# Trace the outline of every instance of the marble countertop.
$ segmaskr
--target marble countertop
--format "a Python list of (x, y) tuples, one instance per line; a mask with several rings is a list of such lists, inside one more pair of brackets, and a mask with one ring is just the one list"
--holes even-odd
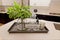
[[(55, 14), (43, 13), (38, 13), (36, 14), (47, 15), (52, 16), (56, 16), (60, 17), (60, 15)], [(0, 12), (0, 13), (4, 13), (3, 14), (8, 12), (6, 11), (4, 12)]]
[[(52, 24), (57, 22), (52, 22), (43, 20), (39, 20), (45, 22), (46, 27), (50, 30), (49, 31), (48, 33), (11, 33), (11, 35), (8, 31), (8, 30), (11, 26), (13, 23), (17, 21), (17, 19), (12, 21), (8, 23), (7, 23), (0, 27), (0, 36), (1, 40), (60, 40), (60, 31), (55, 29), (54, 25)], [(32, 20), (34, 20), (33, 18)], [(29, 18), (29, 20), (30, 20), (30, 19)]]
[(55, 16), (59, 16), (60, 18), (60, 15), (55, 14), (43, 13), (38, 13), (36, 14), (46, 15)]
[(0, 13), (4, 13), (3, 14), (8, 12), (0, 12)]

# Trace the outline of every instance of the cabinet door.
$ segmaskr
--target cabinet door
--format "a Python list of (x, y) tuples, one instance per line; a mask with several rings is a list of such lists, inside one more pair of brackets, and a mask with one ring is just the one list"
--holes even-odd
[(0, 0), (0, 5), (2, 5), (2, 0)]
[(52, 0), (30, 0), (30, 5), (33, 6), (49, 6), (49, 5), (51, 1)]
[(30, 2), (30, 0), (23, 0), (23, 5), (28, 6), (29, 6)]
[(0, 6), (0, 13), (3, 12), (5, 12), (5, 7), (4, 6)]
[[(5, 6), (13, 6), (13, 3), (15, 0), (2, 0), (2, 5)], [(16, 2), (19, 2), (17, 3), (21, 4), (21, 0), (16, 0)]]

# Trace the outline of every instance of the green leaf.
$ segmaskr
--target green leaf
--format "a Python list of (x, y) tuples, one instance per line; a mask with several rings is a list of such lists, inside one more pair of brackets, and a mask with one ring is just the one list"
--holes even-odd
[(19, 18), (23, 19), (28, 18), (32, 16), (32, 14), (29, 9), (31, 7), (29, 6), (24, 6), (20, 5), (16, 2), (14, 2), (14, 6), (8, 8), (7, 14), (9, 14), (9, 18), (15, 18), (13, 19)]

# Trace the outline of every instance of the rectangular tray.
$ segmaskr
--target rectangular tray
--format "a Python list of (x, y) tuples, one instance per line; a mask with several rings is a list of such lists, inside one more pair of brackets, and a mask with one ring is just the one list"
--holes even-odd
[[(39, 30), (32, 30), (32, 29), (31, 30), (26, 30), (25, 32), (24, 30), (17, 30), (18, 27), (16, 26), (17, 24), (20, 26), (21, 25), (15, 22), (8, 30), (9, 33), (48, 33), (49, 30), (47, 29), (47, 27), (44, 27), (44, 29), (43, 30), (40, 30), (40, 29)], [(37, 24), (31, 24), (30, 26), (32, 25), (37, 25)], [(25, 24), (28, 25), (28, 24)], [(38, 27), (36, 26), (36, 27)], [(30, 28), (29, 28), (30, 29)], [(34, 29), (34, 28), (33, 29)]]

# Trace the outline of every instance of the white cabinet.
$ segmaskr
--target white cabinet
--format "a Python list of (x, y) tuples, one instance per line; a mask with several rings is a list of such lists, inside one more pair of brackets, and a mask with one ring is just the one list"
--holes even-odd
[(34, 9), (37, 9), (39, 11), (36, 13), (49, 13), (49, 8), (51, 0), (30, 0), (30, 6), (32, 6), (30, 10), (33, 12), (31, 13), (34, 13)]
[(53, 13), (60, 13), (60, 0), (52, 0), (50, 6), (50, 12)]
[(7, 11), (7, 7), (13, 6), (14, 1), (15, 1), (20, 4), (21, 4), (21, 0), (0, 0), (0, 13), (6, 13)]
[(4, 6), (8, 5), (9, 6), (13, 5), (13, 0), (2, 0), (2, 5)]
[(0, 0), (0, 6), (2, 4), (2, 0)]
[[(13, 6), (14, 0), (2, 0), (2, 5), (5, 6)], [(16, 0), (16, 3), (17, 1), (20, 5), (21, 4), (21, 0)]]
[(30, 5), (33, 6), (49, 6), (49, 5), (51, 1), (52, 0), (30, 0)]
[(28, 6), (29, 6), (30, 0), (23, 0), (23, 5)]

